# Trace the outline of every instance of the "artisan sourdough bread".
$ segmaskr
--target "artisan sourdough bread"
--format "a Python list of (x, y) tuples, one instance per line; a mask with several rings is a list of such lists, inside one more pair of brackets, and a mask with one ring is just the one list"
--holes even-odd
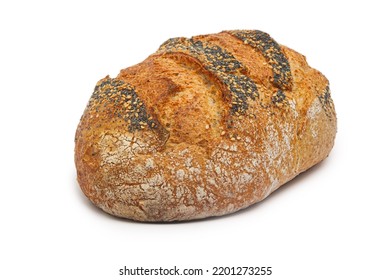
[(284, 46), (280, 45), (266, 33), (255, 30), (237, 30), (208, 35), (170, 39), (161, 45), (157, 51), (141, 63), (122, 70), (116, 78), (105, 77), (97, 83), (77, 129), (75, 141), (75, 159), (78, 181), (84, 194), (97, 206), (113, 215), (139, 221), (169, 221), (197, 219), (228, 214), (260, 201), (289, 180), (326, 158), (333, 147), (336, 130), (336, 117), (327, 79), (318, 71), (308, 66), (304, 56)]

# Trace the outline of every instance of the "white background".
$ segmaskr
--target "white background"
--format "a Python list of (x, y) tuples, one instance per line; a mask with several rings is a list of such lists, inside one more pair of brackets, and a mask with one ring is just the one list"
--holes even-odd
[[(389, 85), (389, 10), (383, 1), (323, 1), (197, 1), (62, 1), (0, 1), (0, 132), (1, 165), (0, 214), (0, 279), (149, 279), (145, 277), (119, 277), (119, 269), (124, 266), (200, 268), (212, 270), (212, 266), (272, 266), (273, 274), (263, 279), (390, 279), (390, 240), (389, 125), (390, 98)], [(332, 94), (338, 115), (338, 132), (334, 149), (328, 159), (283, 187), (261, 203), (232, 215), (195, 222), (167, 224), (145, 224), (114, 218), (93, 207), (79, 189), (73, 160), (74, 134), (80, 117), (97, 81), (109, 73), (114, 78), (121, 69), (140, 62), (153, 52), (168, 38), (219, 32), (227, 29), (258, 29), (267, 32), (280, 43), (288, 46), (306, 55), (309, 64), (324, 73), (330, 79)], [(193, 277), (176, 276), (161, 279), (226, 279), (230, 277), (213, 276)], [(259, 279), (240, 276), (233, 279)]]

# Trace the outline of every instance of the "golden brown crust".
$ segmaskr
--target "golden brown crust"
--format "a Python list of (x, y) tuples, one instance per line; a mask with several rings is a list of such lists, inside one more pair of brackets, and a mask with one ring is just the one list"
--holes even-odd
[(92, 202), (110, 214), (140, 221), (168, 221), (196, 219), (230, 213), (246, 207), (263, 199), (280, 186), (325, 158), (333, 146), (336, 130), (336, 117), (327, 79), (319, 72), (309, 67), (304, 57), (291, 49), (277, 44), (268, 34), (258, 31), (236, 30), (194, 37), (190, 39), (182, 38), (171, 39), (164, 43), (157, 52), (141, 63), (121, 71), (117, 78), (106, 77), (98, 83), (78, 127), (76, 134), (75, 160), (78, 173), (78, 180), (83, 191)]

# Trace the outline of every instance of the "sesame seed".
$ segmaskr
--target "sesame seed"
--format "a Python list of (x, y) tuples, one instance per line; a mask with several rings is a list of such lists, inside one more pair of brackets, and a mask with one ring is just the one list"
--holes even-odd
[[(290, 66), (286, 57), (282, 51), (278, 43), (270, 37), (267, 33), (257, 30), (241, 30), (239, 31), (229, 31), (230, 34), (241, 40), (245, 43), (260, 51), (264, 56), (267, 60), (268, 67), (272, 69), (274, 78), (272, 83), (281, 90), (291, 89), (292, 85), (292, 76)], [(264, 67), (266, 65), (263, 63)]]
[(203, 42), (195, 39), (175, 38), (167, 41), (160, 47), (159, 52), (167, 53), (174, 52), (180, 52), (188, 54), (201, 61), (205, 68), (213, 74), (227, 87), (229, 93), (233, 97), (232, 102), (229, 106), (232, 114), (239, 112), (244, 112), (248, 107), (248, 98), (254, 99), (257, 92), (256, 84), (247, 76), (242, 73), (245, 70), (243, 65), (230, 53), (220, 47), (210, 42)]
[(112, 79), (107, 77), (99, 82), (95, 88), (91, 98), (88, 104), (89, 107), (93, 106), (97, 113), (89, 116), (92, 118), (97, 118), (101, 115), (100, 112), (106, 112), (107, 116), (112, 118), (111, 122), (115, 122), (115, 118), (120, 118), (127, 122), (127, 126), (130, 131), (137, 129), (143, 129), (148, 125), (152, 127), (151, 117), (147, 112), (145, 107), (142, 107), (142, 103), (139, 98), (134, 88), (129, 84), (116, 79)]

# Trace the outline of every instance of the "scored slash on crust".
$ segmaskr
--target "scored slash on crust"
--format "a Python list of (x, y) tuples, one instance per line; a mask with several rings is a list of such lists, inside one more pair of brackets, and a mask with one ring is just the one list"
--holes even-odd
[(224, 31), (234, 36), (257, 50), (259, 50), (267, 60), (271, 67), (273, 71), (273, 82), (276, 87), (282, 90), (291, 90), (292, 86), (292, 76), (290, 66), (288, 61), (286, 57), (282, 51), (279, 45), (275, 40), (271, 38), (269, 34), (258, 30), (235, 30), (231, 31)]
[(332, 102), (329, 85), (328, 83), (327, 86), (325, 88), (318, 96), (319, 99), (323, 109), (328, 118), (330, 118), (334, 117), (334, 113), (335, 111), (333, 101)]
[(174, 38), (168, 40), (161, 45), (157, 53), (173, 53), (178, 52), (187, 54), (200, 61), (203, 66), (224, 85), (228, 88), (226, 91), (231, 97), (231, 114), (244, 114), (248, 107), (248, 98), (253, 100), (259, 96), (257, 87), (253, 80), (244, 74), (245, 70), (244, 66), (231, 54), (221, 48), (221, 47), (208, 43), (185, 38)]
[(105, 101), (115, 105), (111, 110), (111, 115), (119, 117), (127, 122), (129, 131), (132, 131), (136, 129), (143, 129), (148, 126), (149, 128), (153, 129), (157, 127), (157, 123), (147, 111), (145, 106), (138, 96), (134, 88), (129, 84), (117, 79), (113, 79), (107, 76), (97, 84), (88, 104), (89, 107), (94, 108), (98, 113), (101, 107), (106, 107)]

